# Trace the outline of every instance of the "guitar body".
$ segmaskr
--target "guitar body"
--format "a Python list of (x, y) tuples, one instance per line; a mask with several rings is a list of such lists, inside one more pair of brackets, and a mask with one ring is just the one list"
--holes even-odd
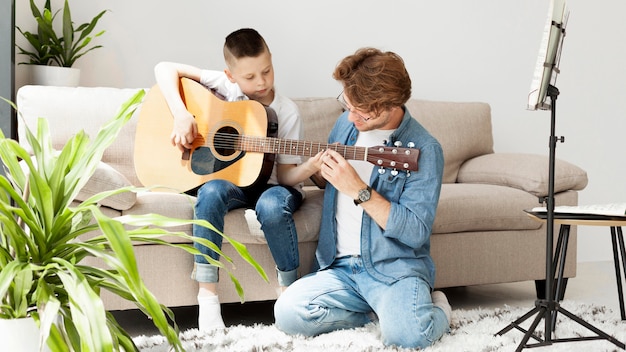
[[(159, 190), (178, 192), (186, 191), (197, 187), (210, 180), (217, 179), (227, 180), (241, 187), (247, 187), (266, 182), (273, 168), (274, 154), (254, 153), (236, 150), (234, 144), (239, 136), (244, 135), (264, 137), (274, 133), (277, 126), (273, 110), (265, 107), (256, 101), (225, 102), (217, 98), (212, 92), (193, 80), (183, 78), (180, 82), (181, 96), (189, 112), (195, 116), (199, 132), (189, 153), (182, 153), (170, 143), (170, 137), (173, 127), (173, 117), (165, 100), (158, 86), (152, 87), (144, 99), (137, 122), (134, 159), (137, 176), (144, 186), (159, 186)], [(234, 136), (226, 145), (223, 141), (212, 141), (216, 134)]]

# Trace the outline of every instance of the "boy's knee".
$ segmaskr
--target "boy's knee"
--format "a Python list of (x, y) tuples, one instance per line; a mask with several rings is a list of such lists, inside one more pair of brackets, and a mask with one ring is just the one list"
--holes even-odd
[(277, 194), (266, 191), (257, 201), (256, 210), (259, 211), (269, 210), (273, 209), (274, 210), (283, 207), (284, 198), (281, 197)]
[(213, 180), (209, 181), (202, 185), (198, 191), (198, 195), (202, 194), (202, 195), (206, 196), (215, 194), (216, 193), (220, 194), (221, 193), (226, 190), (228, 186), (226, 182), (222, 180), (216, 179), (217, 180)]

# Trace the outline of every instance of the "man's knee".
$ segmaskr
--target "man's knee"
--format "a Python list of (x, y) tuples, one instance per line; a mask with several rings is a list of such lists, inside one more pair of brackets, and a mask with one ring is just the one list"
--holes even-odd
[(283, 293), (276, 302), (274, 306), (275, 326), (280, 330), (288, 334), (294, 335), (303, 333), (295, 327), (301, 326), (302, 322), (297, 313), (292, 301), (285, 297)]

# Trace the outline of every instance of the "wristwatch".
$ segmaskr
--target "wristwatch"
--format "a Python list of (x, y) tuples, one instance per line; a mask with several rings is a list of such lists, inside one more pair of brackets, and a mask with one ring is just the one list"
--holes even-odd
[(364, 189), (362, 189), (358, 191), (358, 195), (357, 199), (354, 199), (354, 205), (358, 205), (369, 200), (370, 201), (372, 188), (368, 186)]

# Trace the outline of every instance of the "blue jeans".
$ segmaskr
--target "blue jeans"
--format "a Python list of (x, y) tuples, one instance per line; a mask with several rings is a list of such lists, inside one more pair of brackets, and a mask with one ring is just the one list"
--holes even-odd
[[(293, 214), (300, 206), (302, 202), (302, 194), (292, 187), (277, 185), (269, 185), (260, 195), (248, 192), (228, 181), (222, 180), (212, 180), (199, 187), (195, 209), (195, 217), (209, 221), (216, 229), (223, 232), (224, 226), (224, 218), (228, 211), (238, 208), (249, 207), (254, 208), (272, 255), (276, 264), (279, 285), (288, 286), (297, 279), (297, 270), (299, 266), (299, 256), (297, 234)], [(195, 266), (192, 278), (200, 282), (214, 283), (218, 281), (218, 267), (209, 264), (203, 256), (195, 255)], [(193, 225), (193, 236), (208, 239), (221, 248), (223, 238), (219, 234), (204, 227)], [(195, 243), (198, 250), (214, 259), (219, 260), (218, 254), (204, 246)]]
[(277, 299), (274, 310), (276, 326), (281, 330), (289, 334), (301, 334), (307, 336), (313, 336), (340, 329), (345, 329), (363, 326), (371, 321), (372, 311), (378, 316), (382, 339), (385, 345), (395, 345), (406, 348), (424, 348), (429, 346), (449, 330), (449, 324), (442, 309), (432, 304), (430, 288), (425, 281), (417, 277), (406, 277), (389, 286), (374, 279), (365, 271), (360, 257), (345, 257), (337, 259), (330, 268), (307, 275), (294, 283)]

